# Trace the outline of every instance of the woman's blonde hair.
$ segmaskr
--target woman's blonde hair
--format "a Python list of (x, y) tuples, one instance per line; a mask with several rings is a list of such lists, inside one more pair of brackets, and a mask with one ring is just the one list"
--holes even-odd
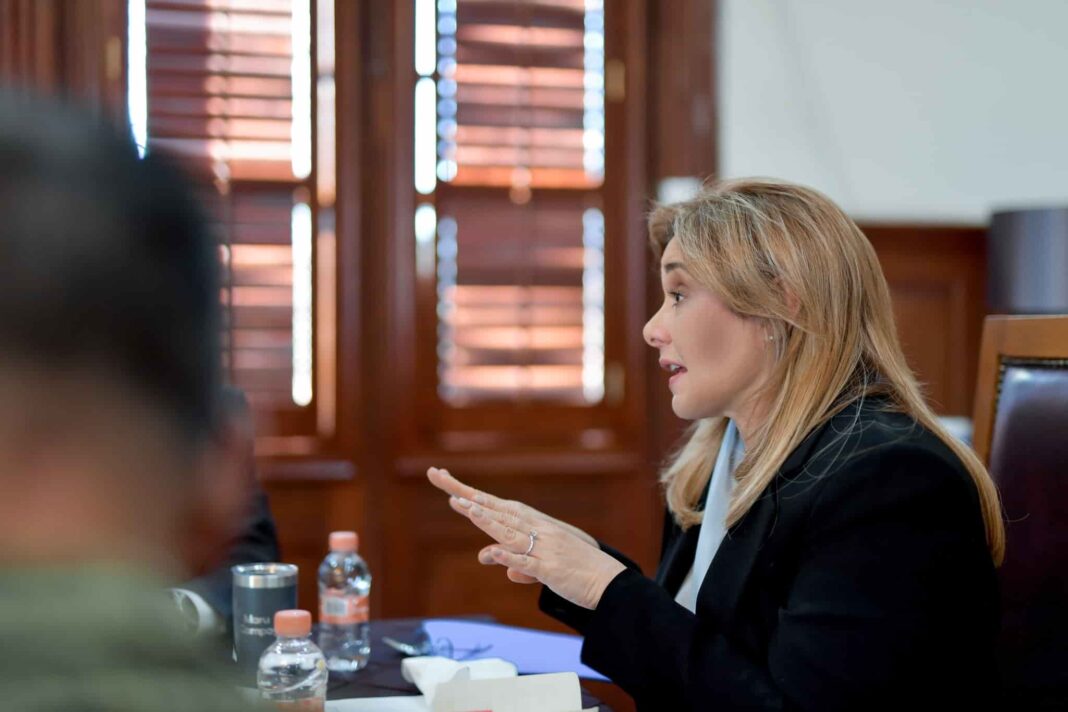
[[(998, 493), (986, 469), (972, 450), (945, 431), (926, 402), (906, 362), (895, 329), (889, 290), (873, 248), (854, 222), (825, 195), (805, 187), (767, 179), (740, 179), (711, 184), (689, 201), (655, 207), (649, 218), (650, 241), (659, 259), (669, 240), (675, 239), (689, 273), (739, 315), (762, 320), (775, 345), (775, 365), (763, 392), (772, 397), (765, 422), (747, 444), (747, 455), (737, 468), (734, 492), (727, 516), (727, 527), (739, 521), (760, 497), (788, 457), (807, 435), (853, 400), (879, 395), (937, 435), (963, 462), (977, 487), (992, 558), (1000, 565), (1004, 551), (1004, 532)], [(668, 507), (683, 529), (701, 522), (700, 499), (711, 473), (726, 425), (724, 418), (699, 419), (662, 473)]]

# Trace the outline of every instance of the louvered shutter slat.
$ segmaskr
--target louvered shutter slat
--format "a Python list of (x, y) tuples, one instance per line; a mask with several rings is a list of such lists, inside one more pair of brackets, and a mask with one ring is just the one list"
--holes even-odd
[(208, 204), (221, 240), (229, 247), (223, 253), (227, 277), (223, 298), (227, 308), (227, 363), (235, 384), (248, 390), (253, 402), (294, 407), (288, 396), (292, 380), (293, 265), (291, 223), (294, 191), (302, 182), (293, 175), (292, 5), (290, 0), (146, 0), (146, 21), (149, 148), (176, 156), (207, 189), (225, 180), (224, 194), (209, 195)]
[[(583, 403), (583, 370), (586, 336), (584, 214), (600, 205), (601, 174), (587, 170), (585, 152), (590, 139), (585, 0), (458, 0), (454, 30), (440, 44), (449, 68), (443, 78), (439, 118), (446, 120), (440, 159), (454, 165), (436, 197), (439, 213), (456, 224), (455, 283), (441, 290), (444, 364), (438, 375), (443, 394), (456, 405), (497, 398)], [(553, 195), (541, 194), (542, 187), (554, 189)]]

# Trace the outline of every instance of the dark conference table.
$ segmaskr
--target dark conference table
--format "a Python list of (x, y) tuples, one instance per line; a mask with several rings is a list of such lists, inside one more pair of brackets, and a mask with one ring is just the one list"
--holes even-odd
[[(395, 619), (371, 621), (371, 657), (367, 667), (358, 672), (350, 674), (331, 673), (328, 688), (328, 700), (409, 695), (418, 695), (420, 691), (401, 677), (400, 665), (403, 655), (380, 641), (383, 635), (404, 642), (414, 641), (418, 636), (421, 619)], [(611, 708), (583, 689), (583, 709), (598, 706), (601, 712), (612, 712)]]
[[(356, 673), (330, 673), (327, 694), (328, 700), (419, 695), (419, 690), (412, 684), (404, 680), (401, 674), (401, 662), (405, 656), (380, 640), (384, 635), (407, 644), (420, 638), (420, 628), (423, 618), (371, 620), (371, 656), (367, 666)], [(231, 672), (234, 684), (244, 688), (255, 687), (254, 673), (241, 672), (231, 658), (232, 645), (227, 638), (224, 644), (208, 646), (220, 663)], [(601, 712), (613, 712), (611, 707), (582, 688), (582, 709), (598, 707)], [(478, 620), (493, 621), (490, 616), (472, 616)]]

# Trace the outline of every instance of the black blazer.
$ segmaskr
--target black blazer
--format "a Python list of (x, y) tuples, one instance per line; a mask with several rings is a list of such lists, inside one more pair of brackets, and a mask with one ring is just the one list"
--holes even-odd
[(251, 495), (246, 512), (240, 527), (227, 545), (225, 559), (212, 570), (195, 579), (184, 583), (180, 587), (193, 591), (202, 597), (224, 619), (227, 632), (232, 631), (232, 580), (231, 565), (280, 561), (280, 553), (275, 522), (270, 509), (268, 498), (258, 481), (253, 480)]
[(595, 611), (582, 610), (543, 588), (540, 608), (585, 635), (581, 659), (633, 695), (640, 710), (777, 710), (988, 709), (996, 692), (994, 650), (998, 618), (997, 587), (976, 489), (963, 465), (938, 438), (905, 415), (886, 412), (884, 401), (851, 404), (813, 433), (792, 453), (763, 496), (724, 538), (699, 591), (695, 615), (673, 601), (693, 559), (700, 527), (683, 532), (666, 518), (661, 562), (654, 579), (646, 578), (631, 561), (604, 546), (629, 567), (610, 583)]

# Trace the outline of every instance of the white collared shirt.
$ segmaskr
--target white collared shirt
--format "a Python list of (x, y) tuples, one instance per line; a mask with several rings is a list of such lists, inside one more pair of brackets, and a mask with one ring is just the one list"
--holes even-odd
[(725, 430), (713, 471), (704, 508), (704, 515), (699, 534), (693, 563), (675, 598), (676, 602), (692, 612), (696, 612), (696, 602), (699, 591), (714, 557), (726, 533), (726, 519), (734, 483), (734, 472), (745, 451), (744, 444), (733, 421), (729, 421)]

